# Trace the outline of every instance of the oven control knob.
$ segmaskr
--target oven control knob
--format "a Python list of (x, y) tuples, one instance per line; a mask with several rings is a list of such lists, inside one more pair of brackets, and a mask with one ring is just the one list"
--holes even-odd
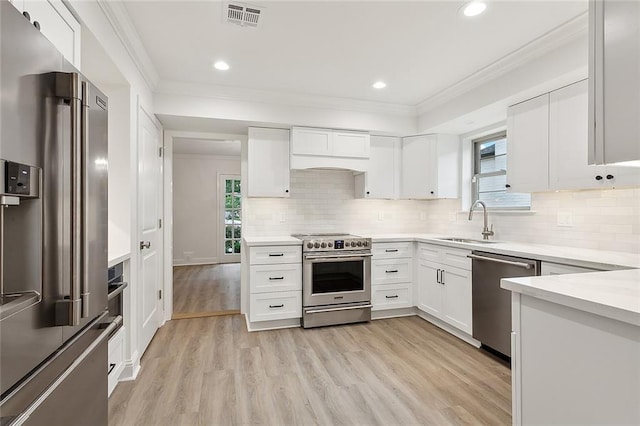
[(331, 242), (329, 242), (328, 245), (329, 248), (332, 248), (333, 247), (333, 243)]
[(351, 241), (351, 247), (355, 247), (356, 246), (356, 242), (355, 241)]
[(326, 248), (327, 244), (324, 242), (322, 242), (321, 245), (322, 248)]
[(320, 244), (319, 242), (315, 242), (314, 245), (315, 248), (320, 248)]
[(313, 249), (313, 244), (314, 243), (311, 242), (307, 243), (307, 248), (311, 249), (312, 247)]
[(363, 241), (358, 241), (357, 244), (358, 247), (361, 247), (363, 243), (361, 242)]
[(364, 247), (368, 247), (369, 244), (368, 241), (364, 241), (363, 244)]

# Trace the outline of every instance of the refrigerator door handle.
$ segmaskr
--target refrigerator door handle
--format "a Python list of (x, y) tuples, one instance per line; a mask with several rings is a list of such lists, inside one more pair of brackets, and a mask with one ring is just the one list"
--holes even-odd
[[(87, 101), (88, 95), (88, 86), (86, 81), (82, 81), (82, 98), (80, 116), (81, 125), (80, 144), (81, 155), (80, 159), (81, 189), (81, 206), (82, 218), (86, 218), (88, 214), (87, 174), (87, 166), (88, 122), (88, 112), (89, 106)], [(89, 289), (89, 268), (83, 263), (81, 263), (82, 271), (82, 275), (80, 295), (81, 299), (81, 317), (86, 318), (90, 316), (89, 305), (90, 301), (89, 298), (90, 294)], [(82, 246), (78, 261), (82, 262), (88, 258), (89, 254), (89, 240), (83, 231), (81, 236)], [(84, 222), (81, 229), (85, 229)]]
[(72, 363), (58, 378), (21, 413), (12, 421), (11, 425), (22, 425), (38, 408), (80, 365), (84, 360), (90, 356), (95, 349), (107, 339), (110, 335), (122, 322), (122, 317), (118, 316), (105, 328), (103, 330), (100, 334)]
[[(81, 283), (83, 279), (82, 250), (83, 236), (83, 211), (82, 202), (83, 198), (82, 171), (83, 153), (82, 145), (83, 111), (84, 107), (81, 99), (72, 98), (70, 104), (71, 135), (72, 149), (71, 161), (72, 179), (72, 255), (70, 300), (69, 315), (69, 325), (75, 326), (80, 324), (82, 306), (81, 299)], [(69, 77), (77, 81), (78, 75), (72, 73)]]

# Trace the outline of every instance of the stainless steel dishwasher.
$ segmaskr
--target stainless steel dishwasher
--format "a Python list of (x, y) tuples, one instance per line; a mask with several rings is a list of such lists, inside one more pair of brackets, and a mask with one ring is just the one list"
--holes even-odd
[(473, 337), (481, 342), (484, 346), (510, 357), (511, 313), (511, 292), (500, 287), (500, 279), (505, 278), (532, 276), (540, 275), (540, 261), (478, 251), (474, 251), (469, 256), (472, 260), (472, 285)]

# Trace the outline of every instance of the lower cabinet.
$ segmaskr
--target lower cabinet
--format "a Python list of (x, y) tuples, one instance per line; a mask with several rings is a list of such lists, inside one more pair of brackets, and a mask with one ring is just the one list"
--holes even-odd
[[(463, 268), (442, 263), (419, 259), (417, 270), (417, 286), (418, 290), (417, 307), (421, 310), (463, 331), (468, 334), (472, 334), (472, 297), (471, 272), (470, 268)], [(453, 250), (445, 248), (438, 248), (439, 256), (444, 259), (451, 258), (451, 253), (459, 254), (460, 250)]]
[(125, 363), (125, 343), (124, 345), (125, 328), (121, 327), (109, 340), (108, 345), (108, 395), (110, 396), (117, 385), (121, 374), (124, 369)]
[(298, 318), (302, 317), (302, 263), (301, 246), (296, 245), (292, 246), (261, 246), (249, 248), (249, 292), (250, 290), (248, 317), (251, 322), (269, 321)]
[(372, 295), (373, 311), (390, 309), (409, 308), (413, 306), (413, 300), (412, 283), (403, 283), (401, 284), (393, 284), (377, 285), (372, 288)]
[(373, 258), (372, 263), (371, 297), (373, 306), (372, 311), (379, 311), (393, 309), (410, 308), (414, 306), (413, 293), (413, 260), (414, 244), (410, 242), (401, 242), (397, 243), (375, 243), (372, 247)]

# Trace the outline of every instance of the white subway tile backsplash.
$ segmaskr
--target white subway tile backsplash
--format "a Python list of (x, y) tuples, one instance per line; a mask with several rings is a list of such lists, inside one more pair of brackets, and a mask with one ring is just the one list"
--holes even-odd
[[(467, 214), (461, 211), (461, 200), (418, 201), (414, 200), (376, 200), (354, 199), (354, 180), (352, 172), (333, 170), (291, 171), (291, 196), (287, 199), (267, 199), (257, 198), (245, 199), (244, 222), (244, 234), (252, 236), (287, 235), (294, 233), (321, 232), (382, 233), (434, 233), (481, 238), (482, 212), (476, 212), (472, 221), (467, 221)], [(532, 214), (489, 214), (489, 221), (494, 224), (495, 239), (511, 241), (640, 253), (640, 188), (627, 189), (540, 193), (532, 194)], [(559, 211), (572, 213), (572, 227), (557, 227), (557, 215)], [(281, 212), (285, 213), (285, 222), (280, 222)]]

